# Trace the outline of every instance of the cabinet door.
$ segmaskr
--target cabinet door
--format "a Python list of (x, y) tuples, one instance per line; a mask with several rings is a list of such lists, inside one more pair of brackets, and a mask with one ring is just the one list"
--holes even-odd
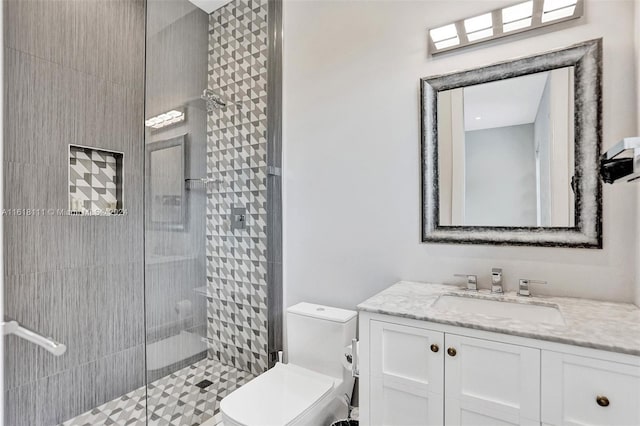
[(443, 333), (407, 326), (371, 320), (370, 328), (370, 425), (387, 425), (391, 426), (406, 425), (443, 425), (443, 389), (444, 367), (443, 363), (444, 341)]
[(570, 425), (635, 426), (640, 425), (640, 365), (625, 364), (603, 360), (548, 351), (542, 351), (542, 422), (554, 425)]
[(447, 425), (473, 426), (488, 425), (540, 425), (540, 353), (538, 349), (460, 336), (447, 333), (445, 364), (446, 375), (445, 390), (445, 421)]

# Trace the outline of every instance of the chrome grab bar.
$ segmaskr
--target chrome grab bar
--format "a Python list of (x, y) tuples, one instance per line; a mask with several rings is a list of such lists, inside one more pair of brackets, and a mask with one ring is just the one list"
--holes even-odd
[(22, 338), (42, 347), (51, 353), (56, 356), (60, 356), (65, 353), (67, 348), (64, 344), (57, 342), (50, 338), (45, 337), (33, 331), (23, 327), (16, 321), (0, 322), (0, 327), (3, 335), (8, 335), (12, 334)]

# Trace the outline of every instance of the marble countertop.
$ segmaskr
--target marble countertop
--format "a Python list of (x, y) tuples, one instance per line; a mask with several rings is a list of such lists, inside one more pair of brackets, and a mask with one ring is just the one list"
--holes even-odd
[[(517, 296), (514, 292), (508, 292), (503, 295), (494, 295), (485, 289), (473, 294), (457, 286), (448, 285), (401, 281), (356, 306), (360, 311), (364, 311), (391, 315), (513, 335), (634, 355), (640, 355), (640, 308), (632, 304), (607, 302), (577, 298), (540, 296), (525, 298)], [(566, 325), (527, 322), (508, 318), (472, 313), (446, 311), (432, 307), (439, 297), (446, 294), (475, 297), (506, 302), (555, 306), (560, 310)]]

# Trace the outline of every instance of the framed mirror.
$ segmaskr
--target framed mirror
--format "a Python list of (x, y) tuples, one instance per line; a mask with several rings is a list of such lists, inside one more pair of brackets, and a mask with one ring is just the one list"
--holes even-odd
[(563, 49), (476, 69), (421, 79), (422, 127), (422, 241), (441, 243), (553, 246), (602, 248), (602, 204), (599, 162), (601, 143), (601, 103), (602, 43), (600, 39), (585, 42)]
[(186, 134), (173, 138), (151, 143), (146, 146), (146, 169), (148, 186), (147, 192), (148, 220), (152, 229), (160, 229), (182, 231), (186, 230), (187, 204), (185, 182), (185, 142)]

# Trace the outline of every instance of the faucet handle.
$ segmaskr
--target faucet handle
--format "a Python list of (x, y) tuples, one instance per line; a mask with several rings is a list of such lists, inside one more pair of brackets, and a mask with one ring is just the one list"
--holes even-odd
[(491, 292), (494, 293), (503, 293), (502, 278), (502, 269), (500, 268), (492, 268), (491, 283)]
[(467, 290), (476, 291), (477, 289), (477, 277), (476, 275), (468, 274), (454, 274), (455, 277), (462, 277), (467, 279)]
[(502, 276), (502, 269), (500, 268), (492, 268), (492, 279), (495, 280), (501, 280)]
[(521, 296), (529, 297), (531, 295), (529, 285), (532, 284), (547, 284), (547, 282), (545, 281), (533, 280), (525, 279), (521, 279), (520, 278), (519, 283), (518, 295)]
[(469, 274), (455, 274), (452, 276), (465, 278), (469, 281), (467, 282), (472, 282), (477, 283), (477, 275)]

